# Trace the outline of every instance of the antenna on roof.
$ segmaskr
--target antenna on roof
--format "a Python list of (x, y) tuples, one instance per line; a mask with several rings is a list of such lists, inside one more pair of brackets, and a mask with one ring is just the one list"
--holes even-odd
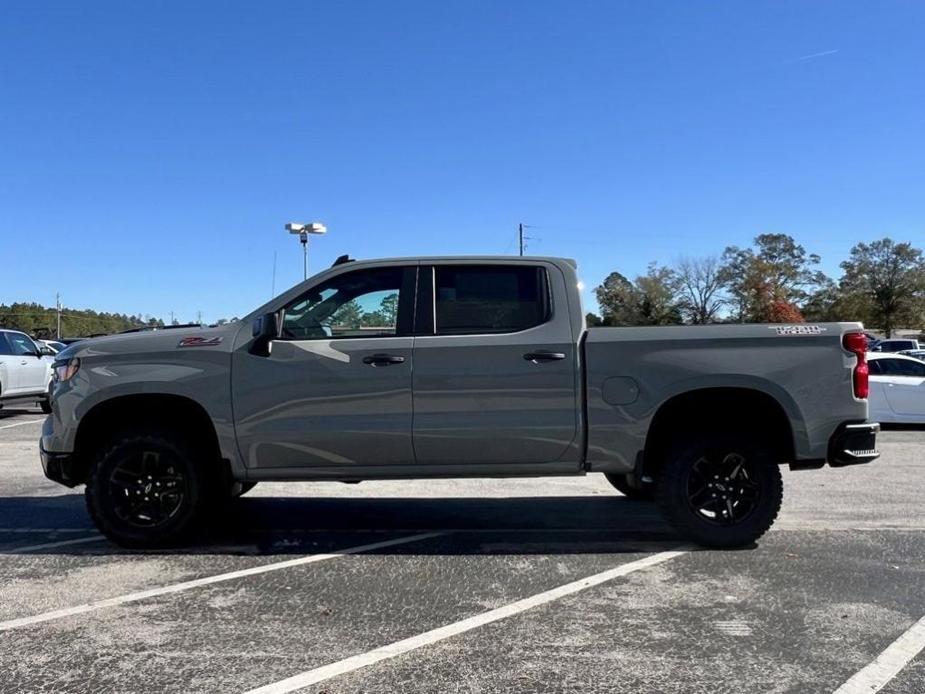
[(334, 267), (347, 263), (356, 261), (348, 256), (350, 254), (345, 254), (338, 257), (331, 266)]

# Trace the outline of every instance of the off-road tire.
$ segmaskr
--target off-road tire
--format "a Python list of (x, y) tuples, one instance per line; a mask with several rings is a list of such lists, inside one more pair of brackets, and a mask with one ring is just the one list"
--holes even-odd
[[(217, 481), (207, 474), (209, 461), (179, 435), (134, 429), (119, 434), (100, 447), (91, 465), (86, 485), (85, 498), (88, 511), (99, 531), (115, 543), (128, 548), (160, 548), (178, 546), (186, 542), (213, 504)], [(168, 461), (179, 478), (182, 498), (175, 512), (161, 523), (144, 527), (130, 521), (120, 515), (120, 503), (124, 505), (126, 498), (114, 495), (113, 472), (121, 466), (153, 454)]]
[(605, 473), (606, 478), (610, 484), (628, 498), (637, 501), (653, 501), (655, 497), (655, 485), (651, 484), (644, 484), (640, 487), (631, 485), (627, 475), (612, 473)]
[[(662, 463), (656, 488), (656, 501), (666, 520), (683, 536), (701, 545), (717, 548), (732, 548), (750, 546), (769, 529), (777, 517), (783, 499), (783, 485), (779, 465), (768, 453), (769, 448), (758, 439), (720, 435), (692, 440), (675, 448)], [(698, 510), (691, 498), (700, 487), (701, 475), (694, 469), (704, 469), (704, 460), (724, 461), (729, 460), (736, 461), (735, 455), (745, 460), (749, 477), (749, 485), (731, 484), (738, 489), (754, 487), (754, 497), (749, 499), (750, 509), (745, 511), (740, 519), (735, 519), (734, 514), (727, 514), (733, 520), (726, 522), (727, 510), (718, 506), (716, 511)], [(709, 489), (705, 494), (712, 500), (714, 491), (721, 500), (725, 491), (734, 491), (721, 473), (717, 475), (710, 474), (707, 483), (720, 485), (723, 489)], [(703, 514), (713, 512), (724, 516), (712, 521)], [(719, 462), (720, 470), (725, 463)]]

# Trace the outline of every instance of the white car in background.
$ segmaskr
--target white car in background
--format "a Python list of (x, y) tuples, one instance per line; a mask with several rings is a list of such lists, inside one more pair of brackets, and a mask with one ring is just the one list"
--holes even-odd
[(884, 423), (925, 423), (925, 362), (919, 359), (894, 353), (869, 353), (867, 356), (869, 364), (869, 420)]
[(25, 333), (9, 330), (0, 329), (0, 407), (15, 403), (23, 404), (39, 403), (43, 412), (47, 414), (51, 412), (50, 391), (52, 380), (52, 359), (45, 356), (45, 350)]
[(66, 348), (65, 344), (57, 341), (44, 339), (41, 339), (37, 341), (49, 349), (54, 355)]

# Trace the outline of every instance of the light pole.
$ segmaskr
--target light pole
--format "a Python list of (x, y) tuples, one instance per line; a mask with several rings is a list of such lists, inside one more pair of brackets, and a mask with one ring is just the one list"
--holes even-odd
[(327, 231), (326, 225), (316, 222), (306, 224), (296, 223), (289, 223), (284, 226), (289, 233), (298, 235), (303, 249), (303, 279), (307, 279), (307, 252), (308, 238), (309, 234), (325, 234)]

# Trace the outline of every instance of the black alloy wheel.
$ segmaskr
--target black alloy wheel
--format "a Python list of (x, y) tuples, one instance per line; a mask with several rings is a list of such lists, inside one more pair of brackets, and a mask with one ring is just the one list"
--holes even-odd
[(698, 458), (692, 466), (688, 481), (688, 502), (692, 510), (701, 518), (707, 522), (720, 525), (734, 525), (746, 519), (755, 509), (760, 501), (761, 487), (758, 481), (760, 473), (756, 468), (754, 460), (750, 461), (739, 452), (705, 454)]
[(219, 487), (219, 462), (206, 452), (188, 443), (186, 438), (169, 431), (130, 430), (116, 436), (99, 448), (89, 471), (85, 493), (87, 507), (92, 519), (101, 532), (119, 545), (132, 548), (159, 548), (175, 546), (185, 543), (216, 506), (216, 497)]
[(189, 482), (177, 462), (169, 452), (153, 450), (140, 450), (124, 458), (113, 467), (109, 475), (109, 492), (114, 514), (125, 523), (141, 528), (147, 528), (161, 526), (176, 516), (189, 494)]
[(657, 474), (656, 497), (661, 512), (680, 534), (704, 546), (722, 548), (750, 546), (768, 530), (776, 518), (783, 500), (783, 482), (773, 444), (758, 437), (719, 434), (715, 436), (680, 441), (664, 459)]

